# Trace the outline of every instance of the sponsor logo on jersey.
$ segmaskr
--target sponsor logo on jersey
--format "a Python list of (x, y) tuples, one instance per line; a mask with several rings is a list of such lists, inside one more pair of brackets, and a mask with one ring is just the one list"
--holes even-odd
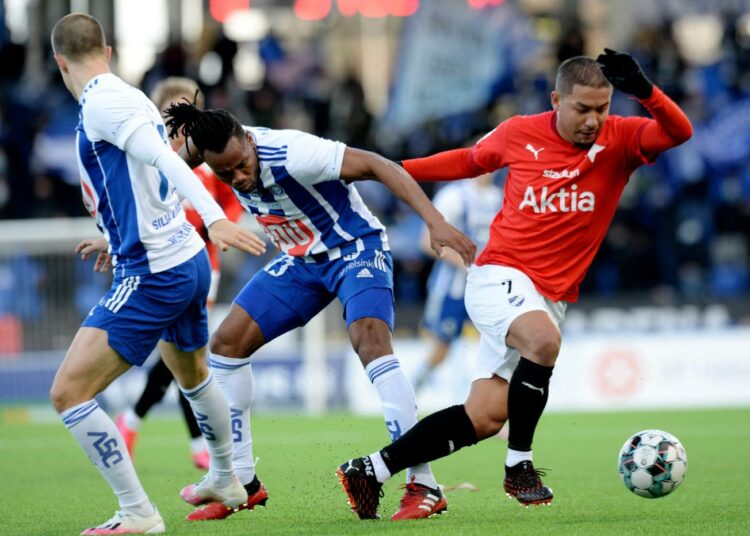
[(580, 172), (578, 169), (570, 170), (565, 169), (561, 171), (549, 170), (544, 170), (542, 175), (546, 178), (554, 179), (573, 178), (580, 176)]
[(525, 297), (522, 295), (514, 295), (508, 299), (508, 301), (512, 306), (519, 307), (525, 302)]
[(356, 278), (372, 278), (374, 277), (368, 268), (363, 268), (357, 273)]
[(539, 159), (539, 153), (545, 149), (543, 147), (538, 149), (537, 149), (529, 143), (529, 144), (526, 145), (525, 149), (529, 151), (534, 155), (534, 159), (537, 160)]
[(160, 229), (166, 226), (176, 218), (183, 209), (182, 204), (178, 203), (175, 208), (168, 212), (163, 214), (156, 219), (152, 221), (152, 227), (156, 230)]
[(570, 189), (562, 188), (554, 192), (550, 192), (551, 189), (545, 186), (537, 193), (532, 186), (528, 186), (526, 190), (522, 201), (519, 206), (519, 210), (529, 207), (536, 213), (560, 212), (564, 213), (571, 212), (592, 212), (595, 208), (595, 197), (593, 192), (588, 191), (578, 192), (577, 185), (572, 185)]

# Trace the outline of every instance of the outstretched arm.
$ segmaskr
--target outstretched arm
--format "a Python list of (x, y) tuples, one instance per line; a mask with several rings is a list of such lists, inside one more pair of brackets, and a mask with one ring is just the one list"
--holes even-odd
[(404, 168), (416, 181), (447, 181), (463, 179), (477, 176), (488, 171), (477, 164), (472, 155), (471, 148), (463, 148), (438, 153), (428, 157), (405, 160), (401, 161)]
[(420, 216), (426, 224), (430, 234), (432, 248), (439, 257), (443, 257), (443, 248), (447, 246), (456, 251), (461, 257), (466, 265), (472, 264), (476, 251), (476, 245), (468, 238), (448, 223), (413, 179), (401, 166), (374, 153), (347, 147), (344, 154), (340, 175), (343, 180), (359, 180), (374, 179), (385, 185), (392, 193), (412, 207)]

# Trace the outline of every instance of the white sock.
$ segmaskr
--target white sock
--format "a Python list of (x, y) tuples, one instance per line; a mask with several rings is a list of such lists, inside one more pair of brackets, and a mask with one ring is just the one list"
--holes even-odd
[(384, 483), (391, 478), (391, 474), (382, 457), (379, 451), (377, 451), (369, 456), (372, 463), (376, 478), (379, 483)]
[(147, 516), (154, 514), (154, 508), (138, 478), (122, 437), (114, 423), (95, 400), (90, 400), (63, 411), (60, 416), (64, 424), (108, 483), (118, 498), (121, 511)]
[(199, 385), (191, 389), (185, 389), (180, 386), (182, 392), (190, 403), (202, 433), (205, 438), (210, 456), (210, 466), (209, 473), (214, 480), (221, 485), (227, 483), (234, 474), (232, 464), (232, 435), (230, 425), (230, 418), (226, 399), (220, 386), (213, 380), (213, 373), (209, 370), (208, 377)]
[(202, 435), (195, 438), (191, 438), (190, 442), (191, 452), (193, 454), (199, 454), (207, 449), (207, 445), (204, 437)]
[(507, 451), (506, 462), (506, 466), (511, 467), (515, 466), (523, 461), (532, 461), (532, 451), (519, 451), (508, 448)]
[[(393, 442), (417, 423), (417, 407), (415, 394), (411, 384), (401, 368), (398, 360), (392, 355), (387, 355), (376, 359), (368, 364), (365, 370), (368, 377), (377, 390), (380, 397), (387, 428)], [(407, 469), (407, 484), (412, 481), (436, 489), (437, 484), (428, 464), (424, 463)]]
[(127, 428), (133, 431), (139, 431), (142, 423), (142, 419), (135, 413), (133, 407), (127, 409), (124, 413), (124, 423)]
[(251, 429), (251, 407), (253, 396), (254, 378), (249, 358), (230, 358), (209, 354), (209, 364), (219, 384), (222, 388), (229, 404), (232, 424), (233, 456), (233, 462), (235, 471), (243, 485), (249, 484), (256, 477), (255, 462), (253, 455)]

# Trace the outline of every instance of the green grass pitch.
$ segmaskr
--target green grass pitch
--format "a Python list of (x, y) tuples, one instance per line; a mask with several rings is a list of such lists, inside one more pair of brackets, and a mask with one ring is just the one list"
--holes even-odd
[[(382, 446), (387, 436), (381, 419), (336, 415), (319, 418), (299, 416), (258, 416), (253, 420), (254, 450), (259, 459), (258, 474), (270, 491), (268, 507), (238, 514), (220, 522), (191, 523), (183, 519), (192, 508), (179, 500), (179, 489), (202, 475), (189, 464), (187, 434), (180, 420), (156, 416), (145, 423), (136, 452), (136, 467), (150, 498), (158, 504), (170, 534), (222, 535), (481, 534), (533, 535), (542, 534), (750, 534), (750, 501), (747, 490), (750, 473), (750, 409), (544, 415), (535, 442), (535, 465), (550, 469), (545, 481), (556, 493), (552, 506), (525, 509), (504, 495), (501, 479), (506, 443), (493, 438), (432, 464), (438, 480), (446, 486), (470, 481), (479, 491), (456, 490), (447, 494), (449, 508), (445, 515), (422, 521), (393, 523), (389, 519), (400, 499), (401, 475), (387, 483), (380, 510), (383, 520), (360, 522), (350, 511), (334, 473), (338, 464), (355, 455), (367, 454)], [(31, 423), (15, 422), (13, 409), (0, 408), (0, 471), (4, 489), (0, 503), (0, 535), (72, 535), (109, 518), (116, 508), (114, 496), (60, 422)], [(640, 498), (627, 491), (616, 472), (616, 461), (620, 446), (630, 434), (645, 428), (661, 428), (677, 436), (684, 443), (689, 459), (686, 481), (671, 496), (652, 500)]]

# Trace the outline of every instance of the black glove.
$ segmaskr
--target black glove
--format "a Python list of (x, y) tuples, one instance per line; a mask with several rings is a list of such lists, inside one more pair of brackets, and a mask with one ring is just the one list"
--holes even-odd
[(651, 96), (653, 89), (653, 84), (645, 75), (638, 62), (629, 54), (605, 48), (605, 54), (600, 54), (596, 60), (600, 67), (604, 75), (615, 88), (623, 92), (634, 95), (638, 99), (645, 99)]

